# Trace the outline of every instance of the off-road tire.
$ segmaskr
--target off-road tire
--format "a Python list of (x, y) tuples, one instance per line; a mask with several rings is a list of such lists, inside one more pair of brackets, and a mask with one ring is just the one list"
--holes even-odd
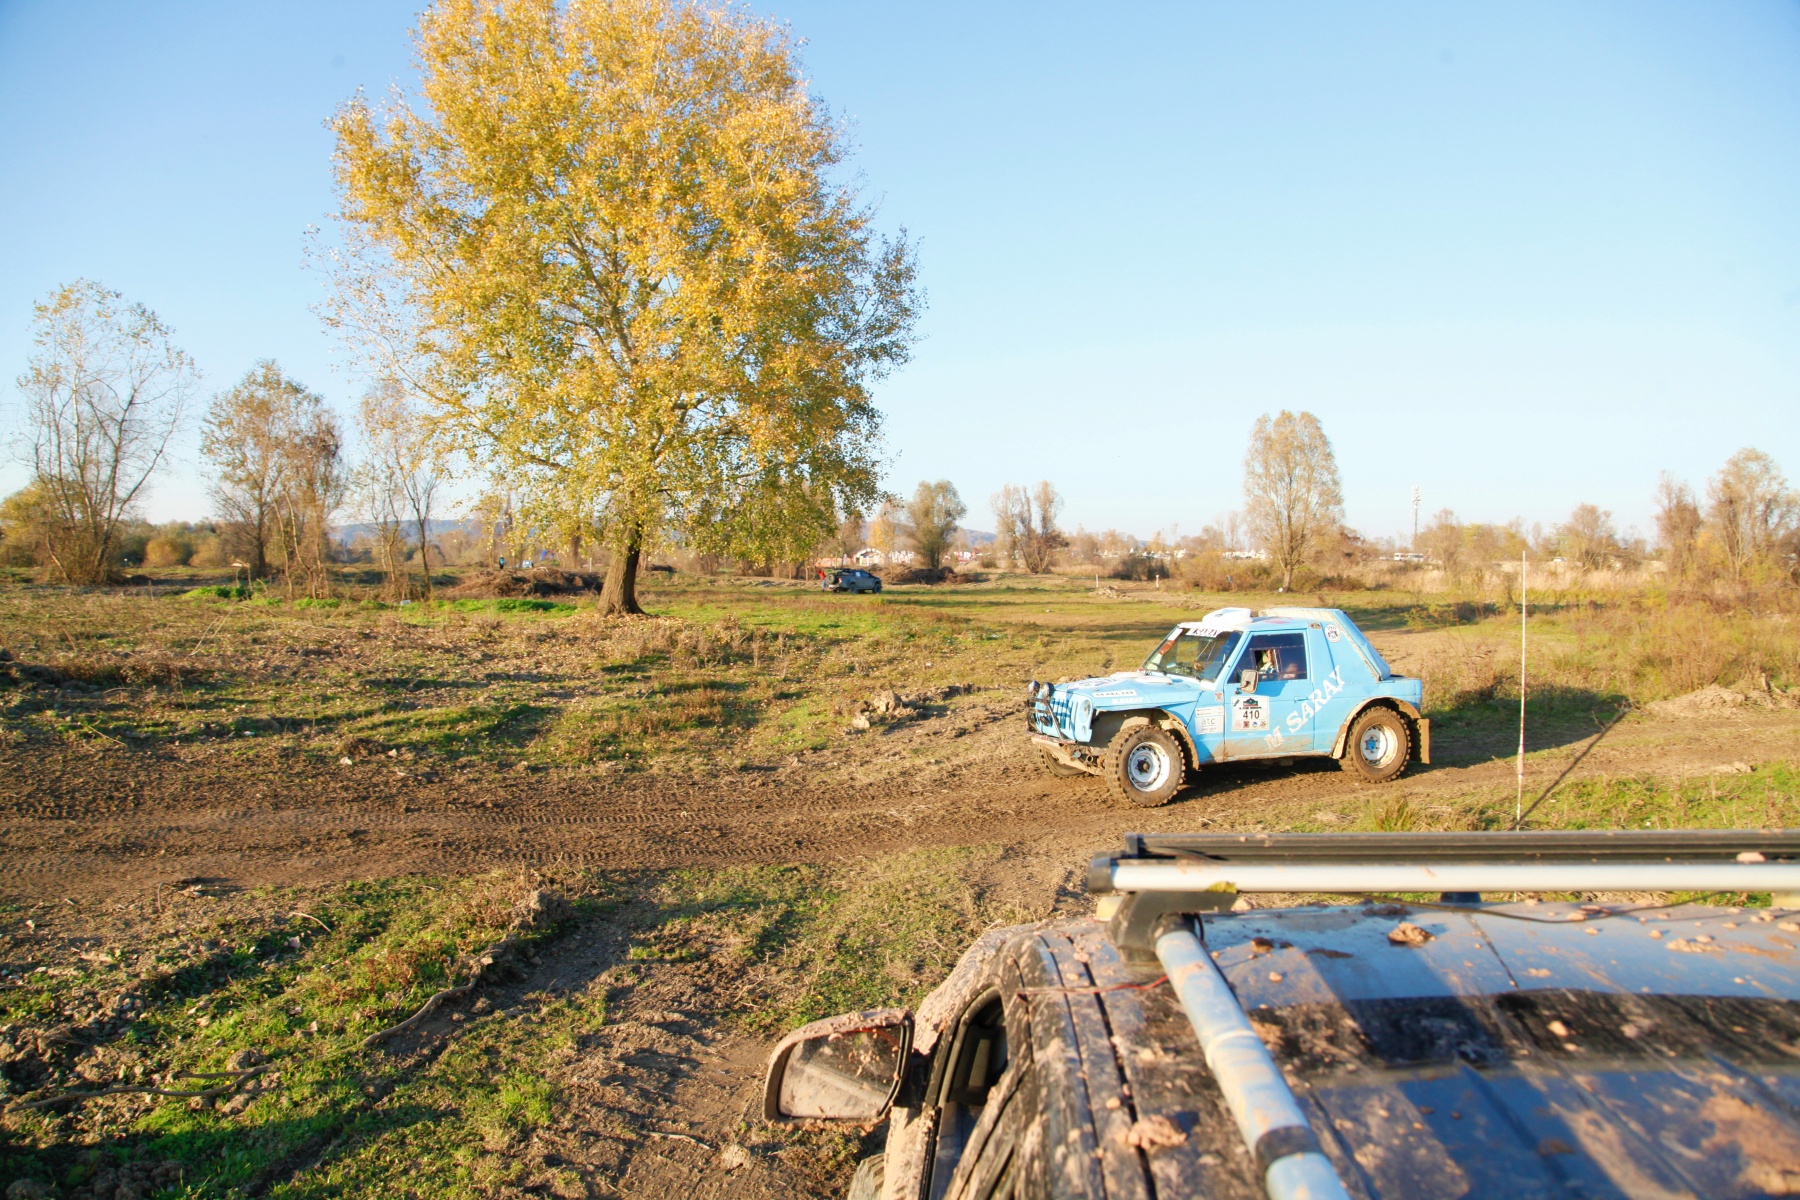
[(1386, 783), (1400, 776), (1410, 763), (1413, 751), (1413, 730), (1410, 722), (1393, 709), (1378, 705), (1366, 710), (1353, 721), (1339, 764), (1344, 770), (1369, 783)]
[(1143, 724), (1126, 728), (1116, 735), (1107, 748), (1103, 773), (1111, 790), (1121, 798), (1141, 807), (1156, 807), (1168, 803), (1185, 780), (1185, 762), (1181, 748), (1173, 736), (1155, 724)]
[(1076, 767), (1071, 766), (1058, 758), (1047, 748), (1041, 746), (1037, 747), (1045, 769), (1051, 775), (1060, 778), (1070, 778), (1090, 774), (1088, 772)]

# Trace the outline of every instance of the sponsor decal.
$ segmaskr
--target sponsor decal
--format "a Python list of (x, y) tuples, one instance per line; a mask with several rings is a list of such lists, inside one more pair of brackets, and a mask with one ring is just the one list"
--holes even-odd
[(1336, 668), (1325, 678), (1323, 689), (1314, 689), (1302, 702), (1297, 712), (1290, 713), (1286, 720), (1290, 729), (1297, 732), (1304, 721), (1309, 720), (1321, 711), (1329, 701), (1342, 691), (1344, 686), (1340, 668)]
[(1201, 735), (1222, 733), (1224, 726), (1224, 711), (1222, 707), (1198, 708), (1195, 714), (1195, 732)]
[(1325, 633), (1328, 640), (1334, 642), (1341, 640), (1342, 636), (1341, 629), (1335, 625), (1325, 625)]
[(1117, 698), (1136, 697), (1139, 693), (1134, 689), (1118, 689), (1120, 690), (1098, 691), (1092, 694), (1096, 698)]
[(1232, 731), (1237, 732), (1266, 731), (1269, 727), (1269, 711), (1267, 703), (1259, 696), (1241, 696), (1234, 701), (1232, 713)]
[(1279, 730), (1273, 730), (1263, 738), (1266, 747), (1271, 750), (1277, 750), (1284, 744), (1284, 738), (1282, 734)]

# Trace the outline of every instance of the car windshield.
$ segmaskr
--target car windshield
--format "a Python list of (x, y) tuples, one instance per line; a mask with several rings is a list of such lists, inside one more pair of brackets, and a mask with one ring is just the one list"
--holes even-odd
[(1216, 678), (1239, 642), (1240, 634), (1232, 630), (1206, 636), (1178, 627), (1145, 661), (1143, 670), (1210, 680)]

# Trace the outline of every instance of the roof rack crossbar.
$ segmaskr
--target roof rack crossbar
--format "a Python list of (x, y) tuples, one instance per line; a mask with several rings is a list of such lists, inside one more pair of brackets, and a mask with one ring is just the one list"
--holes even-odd
[(1126, 834), (1123, 859), (1140, 860), (1200, 858), (1235, 862), (1348, 860), (1366, 864), (1378, 862), (1513, 861), (1521, 862), (1686, 861), (1736, 861), (1740, 853), (1757, 852), (1769, 861), (1800, 858), (1800, 830), (1531, 830), (1466, 832), (1274, 834)]
[(1656, 891), (1800, 893), (1800, 863), (1742, 862), (1414, 862), (1361, 863), (1340, 861), (1278, 862), (1152, 861), (1119, 859), (1090, 879), (1091, 892), (1215, 892), (1356, 894), (1407, 892), (1546, 892)]
[(1156, 938), (1155, 952), (1195, 1032), (1207, 1062), (1261, 1175), (1270, 1200), (1349, 1200), (1349, 1196), (1281, 1072), (1247, 1018), (1233, 990), (1212, 961), (1188, 920), (1168, 919)]

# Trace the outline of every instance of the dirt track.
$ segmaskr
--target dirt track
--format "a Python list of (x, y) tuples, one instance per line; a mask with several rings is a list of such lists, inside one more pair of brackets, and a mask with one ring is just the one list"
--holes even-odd
[[(1128, 831), (1269, 827), (1301, 820), (1353, 821), (1367, 802), (1399, 793), (1426, 807), (1512, 789), (1513, 765), (1496, 738), (1439, 739), (1437, 763), (1384, 790), (1360, 785), (1329, 763), (1212, 769), (1163, 810), (1134, 810), (1087, 781), (1055, 781), (1041, 775), (1014, 721), (997, 705), (985, 721), (955, 737), (924, 722), (896, 737), (939, 756), (871, 771), (836, 762), (829, 752), (700, 780), (659, 774), (520, 773), (397, 764), (381, 758), (322, 767), (273, 747), (134, 752), (105, 743), (10, 751), (0, 758), (0, 851), (8, 866), (0, 891), (23, 897), (127, 898), (178, 879), (202, 877), (240, 884), (316, 884), (413, 872), (459, 872), (509, 865), (645, 868), (773, 861), (827, 861), (919, 845), (1000, 844), (1031, 858), (1064, 856), (1071, 870)], [(1678, 721), (1632, 716), (1591, 749), (1572, 775), (1683, 775), (1800, 756), (1800, 714), (1785, 711)], [(1529, 760), (1527, 791), (1542, 789), (1588, 745), (1579, 728)]]
[[(501, 866), (645, 868), (850, 859), (918, 845), (981, 844), (997, 847), (975, 884), (1021, 915), (1083, 910), (1080, 877), (1089, 854), (1116, 845), (1122, 832), (1351, 824), (1369, 803), (1406, 795), (1424, 812), (1511, 797), (1514, 785), (1504, 721), (1439, 740), (1436, 763), (1384, 788), (1362, 786), (1331, 764), (1211, 769), (1165, 809), (1131, 809), (1091, 782), (1045, 778), (1011, 713), (995, 703), (980, 720), (968, 713), (915, 723), (831, 752), (697, 780), (656, 774), (518, 773), (371, 758), (348, 766), (319, 763), (273, 746), (215, 746), (148, 752), (95, 743), (0, 755), (0, 893), (43, 904), (44, 935), (110, 921), (111, 900), (163, 900), (129, 905), (118, 921), (183, 921), (189, 904), (255, 904), (254, 895), (226, 887), (241, 899), (187, 901), (162, 885), (200, 878), (245, 888), (261, 884), (316, 885), (409, 872), (460, 873)], [(509, 1153), (550, 1190), (556, 1172), (575, 1172), (588, 1195), (749, 1200), (840, 1195), (849, 1170), (771, 1137), (758, 1121), (764, 1040), (725, 1028), (713, 1010), (722, 978), (714, 959), (639, 961), (626, 953), (640, 916), (632, 904), (569, 930), (520, 983), (491, 990), (493, 1012), (525, 1019), (551, 996), (600, 989), (609, 1015), (548, 1069), (565, 1099), (554, 1120)], [(1632, 716), (1594, 743), (1591, 721), (1540, 732), (1549, 747), (1529, 759), (1528, 791), (1535, 795), (1573, 763), (1572, 776), (1695, 776), (1800, 756), (1800, 714), (1789, 710), (1678, 720)], [(441, 1014), (393, 1050), (424, 1065), (457, 1037), (461, 1014)]]

